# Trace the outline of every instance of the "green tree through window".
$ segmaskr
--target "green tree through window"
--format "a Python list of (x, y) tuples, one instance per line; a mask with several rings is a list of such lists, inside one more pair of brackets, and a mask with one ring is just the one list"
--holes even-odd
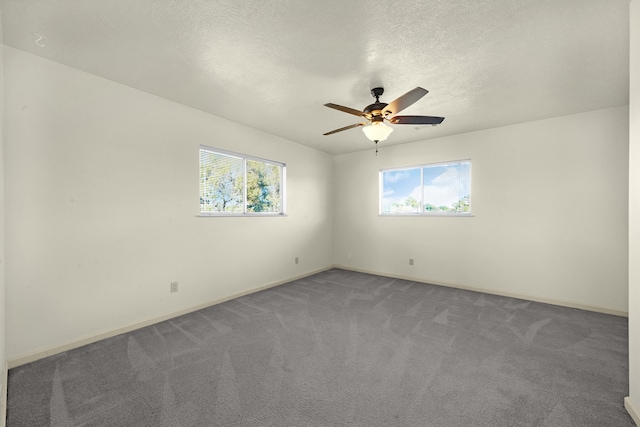
[(277, 165), (251, 160), (247, 160), (247, 211), (252, 212), (280, 212), (280, 171)]
[(200, 208), (201, 212), (243, 212), (243, 198), (244, 170), (243, 159), (202, 150), (200, 156)]

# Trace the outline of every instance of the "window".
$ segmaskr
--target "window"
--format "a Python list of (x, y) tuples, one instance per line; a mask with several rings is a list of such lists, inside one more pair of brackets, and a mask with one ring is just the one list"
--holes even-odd
[(286, 166), (282, 163), (275, 162), (224, 151), (202, 146), (200, 150), (200, 215), (259, 215), (272, 214), (281, 215), (285, 213), (284, 192), (284, 187)]
[(380, 170), (380, 215), (440, 215), (467, 216), (471, 215), (470, 192), (470, 178), (471, 160), (423, 165), (399, 169), (385, 170)]

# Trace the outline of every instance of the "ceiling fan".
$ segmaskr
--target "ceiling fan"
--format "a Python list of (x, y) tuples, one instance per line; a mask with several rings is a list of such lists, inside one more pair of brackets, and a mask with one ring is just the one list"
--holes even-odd
[(375, 142), (377, 148), (377, 143), (386, 139), (393, 130), (392, 128), (384, 124), (385, 120), (392, 124), (429, 125), (439, 125), (444, 119), (444, 117), (425, 116), (401, 116), (395, 115), (416, 102), (429, 92), (425, 89), (418, 87), (406, 93), (388, 104), (379, 101), (379, 97), (383, 94), (384, 88), (379, 87), (371, 89), (371, 95), (376, 98), (376, 102), (365, 107), (363, 111), (359, 111), (355, 109), (331, 103), (323, 104), (328, 107), (367, 119), (366, 122), (359, 123), (340, 128), (323, 134), (324, 135), (329, 135), (346, 130), (362, 126), (365, 134), (371, 141)]

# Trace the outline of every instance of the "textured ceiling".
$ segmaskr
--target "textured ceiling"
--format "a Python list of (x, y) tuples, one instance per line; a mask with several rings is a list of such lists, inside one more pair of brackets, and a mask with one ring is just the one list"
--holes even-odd
[(628, 104), (628, 16), (629, 0), (388, 0), (381, 2), (358, 0), (297, 1), (293, 0), (240, 1), (236, 0), (0, 0), (4, 44), (333, 154), (370, 149), (373, 145), (358, 128), (325, 137), (322, 133), (360, 121), (357, 117), (324, 107), (328, 101), (360, 110), (373, 101), (369, 90), (377, 85), (386, 88), (381, 101), (388, 102), (419, 85), (431, 92), (401, 114), (446, 116), (446, 120), (439, 127), (399, 125), (381, 146), (396, 144), (620, 105)]

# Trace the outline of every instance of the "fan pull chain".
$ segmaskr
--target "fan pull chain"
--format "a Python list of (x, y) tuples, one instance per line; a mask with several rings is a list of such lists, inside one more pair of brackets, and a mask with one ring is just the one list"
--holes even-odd
[(375, 141), (375, 145), (376, 149), (375, 153), (377, 154), (375, 154), (377, 157), (378, 153), (378, 146), (377, 148), (378, 141)]

